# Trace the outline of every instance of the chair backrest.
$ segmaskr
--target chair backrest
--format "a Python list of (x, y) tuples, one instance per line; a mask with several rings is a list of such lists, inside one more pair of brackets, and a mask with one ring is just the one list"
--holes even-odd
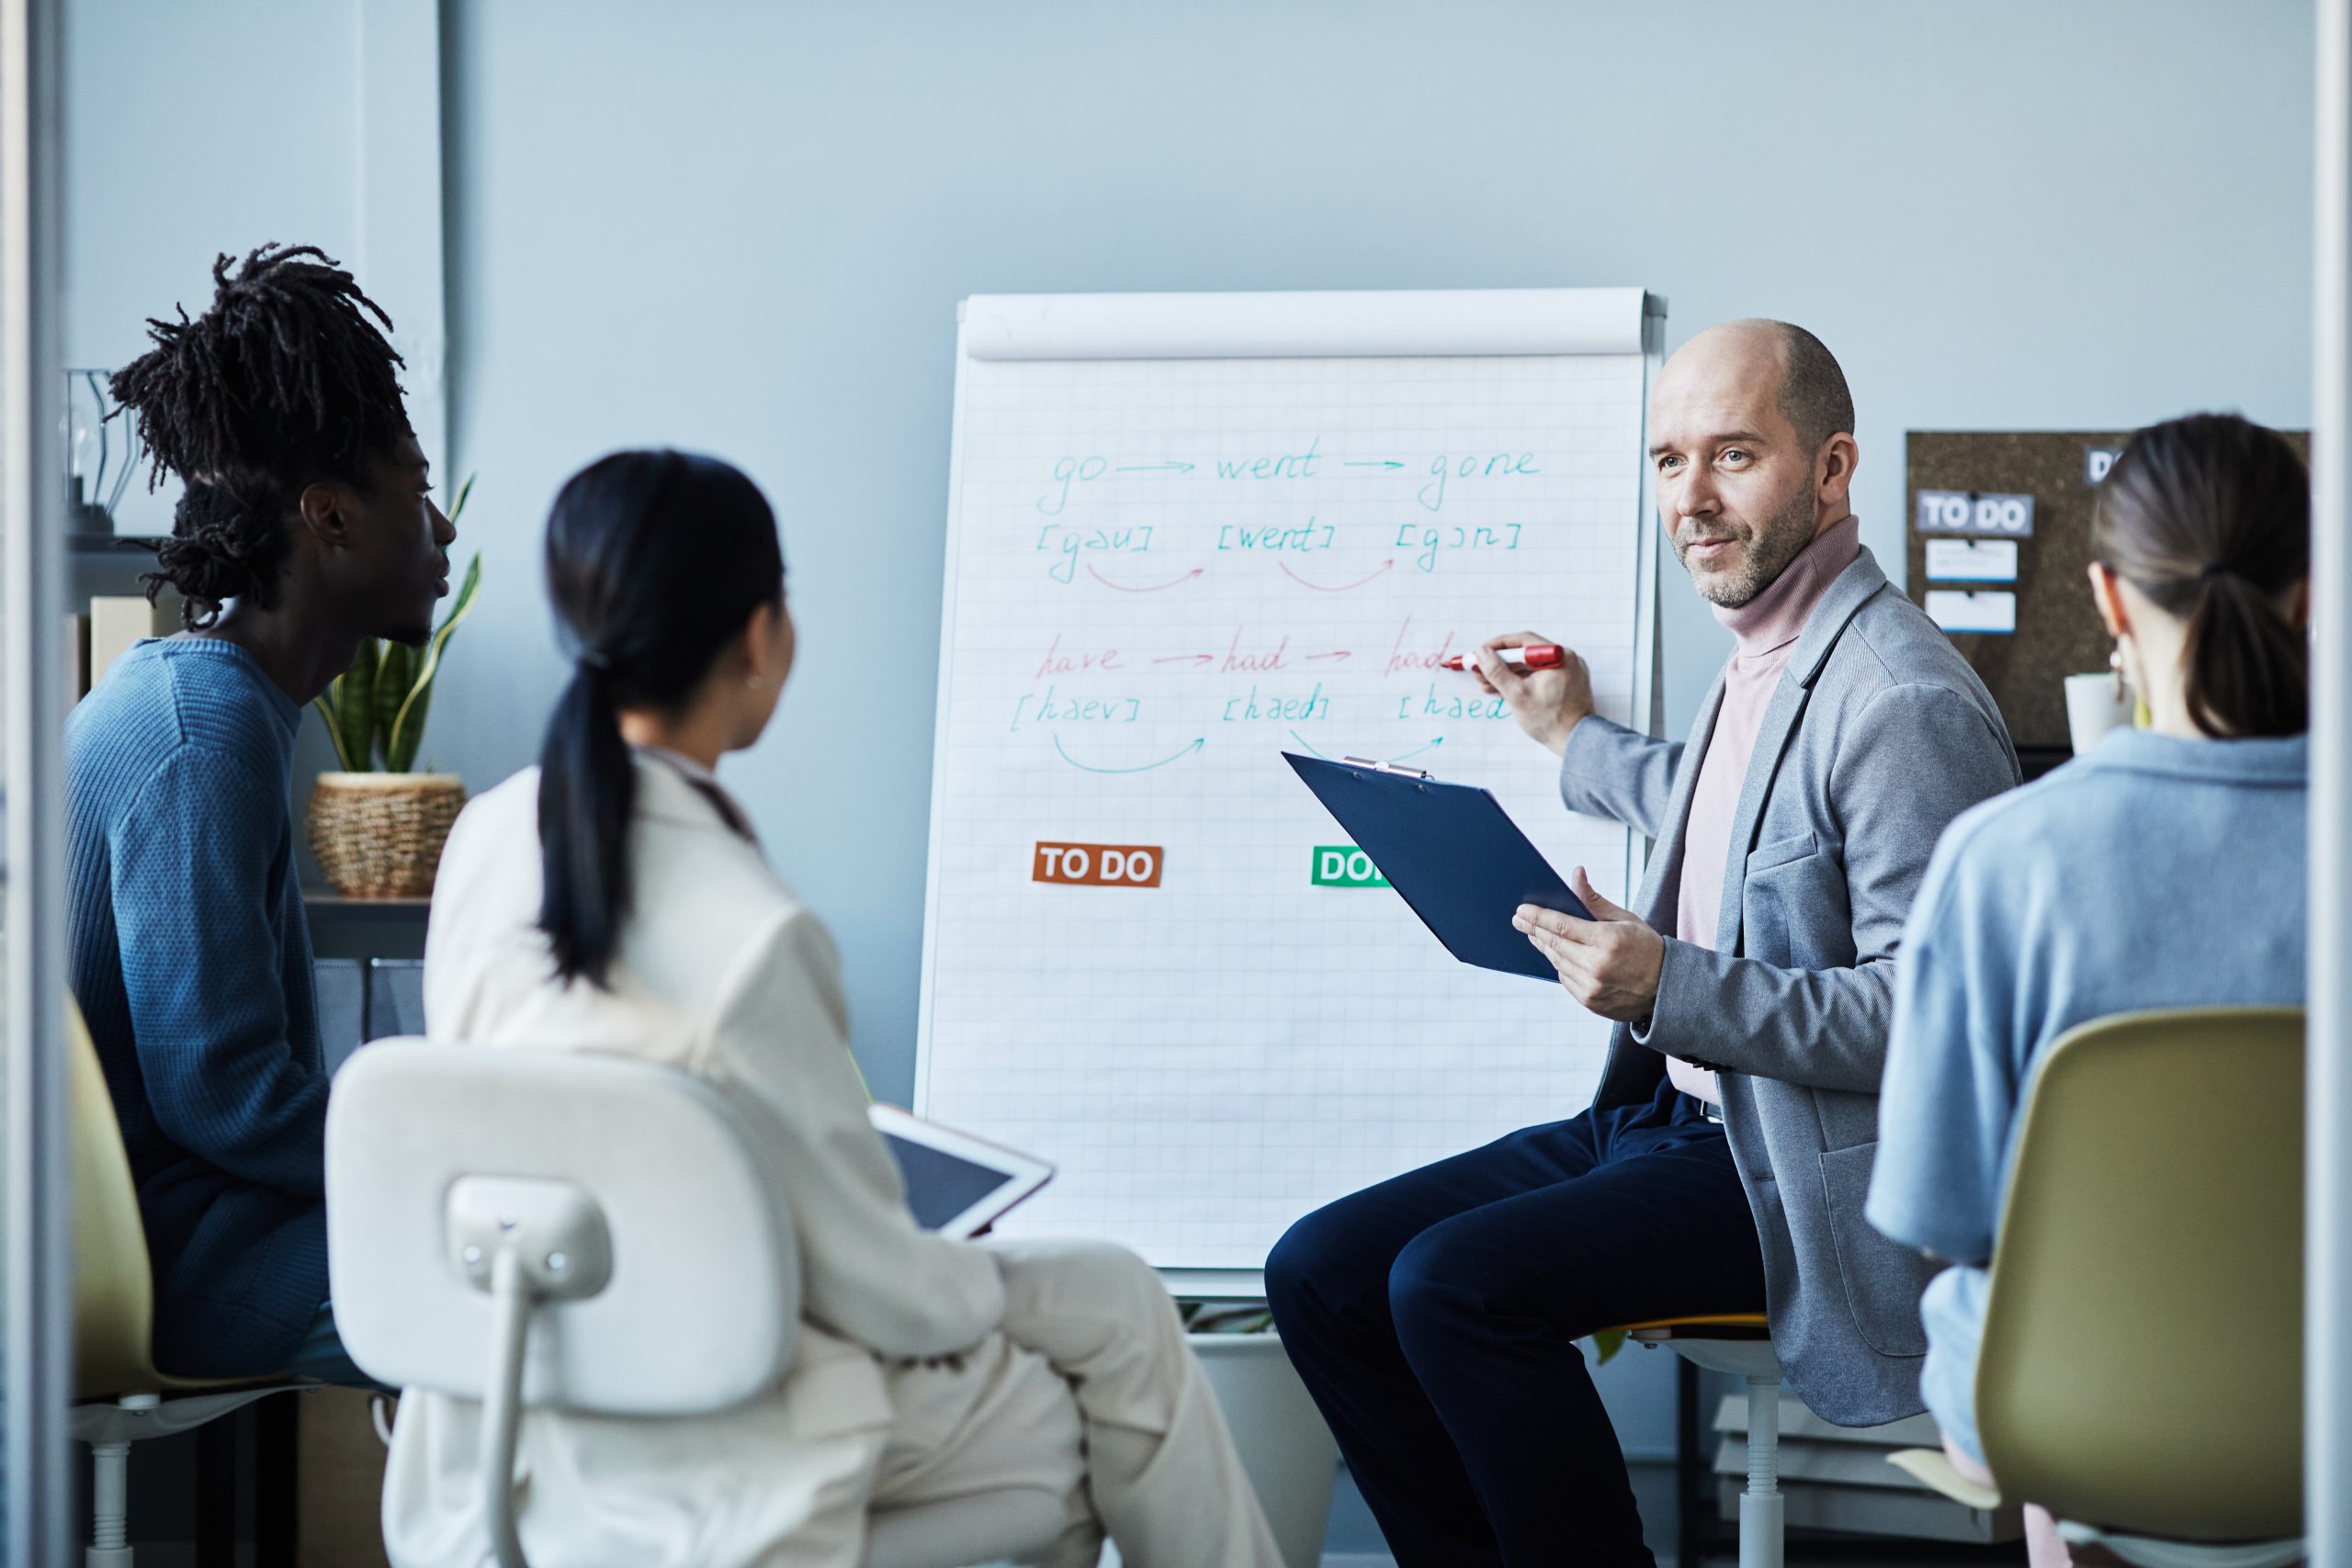
[(111, 1097), (81, 1012), (69, 998), (66, 1006), (66, 1084), (74, 1237), (74, 1396), (76, 1400), (161, 1392), (163, 1382), (152, 1364), (153, 1281), (137, 1195)]
[[(797, 1247), (785, 1196), (774, 1190), (748, 1121), (715, 1086), (676, 1069), (605, 1055), (389, 1040), (361, 1048), (340, 1071), (329, 1103), (326, 1179), (331, 1285), (341, 1336), (355, 1362), (379, 1381), (481, 1400), (491, 1386), (496, 1338), (489, 1258), (501, 1224), (526, 1236), (538, 1224), (569, 1224), (584, 1238), (569, 1258), (526, 1258), (533, 1298), (520, 1391), (524, 1404), (619, 1416), (684, 1416), (729, 1407), (775, 1386), (796, 1349), (800, 1292)], [(576, 1291), (547, 1288), (568, 1270)], [(585, 1276), (610, 1264), (602, 1284)]]
[(2303, 1018), (2299, 1009), (2224, 1009), (2124, 1015), (2073, 1029), (2050, 1047), (2031, 1085), (1994, 1262), (1976, 1385), (1978, 1423), (1987, 1460), (2005, 1494), (2042, 1504), (2063, 1518), (2154, 1535), (2211, 1540), (2288, 1537), (2301, 1531)]

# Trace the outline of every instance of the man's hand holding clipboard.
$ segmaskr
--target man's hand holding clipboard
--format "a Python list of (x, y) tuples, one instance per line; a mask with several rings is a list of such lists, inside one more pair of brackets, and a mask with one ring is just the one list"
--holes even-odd
[[(1638, 917), (1598, 896), (1581, 866), (1575, 871), (1573, 889), (1596, 918), (1586, 921), (1535, 905), (1521, 906), (1512, 921), (1553, 964), (1562, 985), (1587, 1010), (1615, 1021), (1637, 1022), (1650, 1015), (1657, 993), (1664, 955), (1664, 939)], [(1589, 669), (1579, 656), (1533, 631), (1521, 631), (1488, 638), (1465, 665), (1484, 691), (1503, 696), (1521, 729), (1556, 755), (1563, 754), (1569, 733), (1594, 709)], [(1505, 651), (1530, 649), (1557, 649), (1557, 662), (1540, 667), (1514, 661)]]
[[(1351, 759), (1338, 764), (1284, 754), (1289, 761), (1443, 944), (1464, 962), (1546, 979), (1555, 978), (1587, 1010), (1613, 1021), (1638, 1022), (1652, 1012), (1662, 973), (1665, 940), (1639, 918), (1599, 895), (1580, 865), (1566, 885), (1486, 791), (1436, 782), (1424, 773)], [(1459, 663), (1485, 691), (1504, 696), (1521, 728), (1557, 755), (1570, 733), (1594, 709), (1589, 671), (1581, 657), (1532, 631), (1493, 637)], [(1532, 946), (1525, 950), (1499, 952), (1493, 926), (1507, 906), (1510, 928)], [(1527, 885), (1506, 904), (1497, 902), (1513, 881)]]
[(1521, 904), (1511, 921), (1553, 964), (1565, 989), (1589, 1011), (1616, 1021), (1637, 1022), (1650, 1016), (1658, 992), (1666, 940), (1639, 917), (1602, 897), (1593, 889), (1583, 866), (1575, 869), (1572, 887), (1594, 918), (1583, 919), (1534, 904)]
[[(1487, 790), (1437, 780), (1419, 770), (1353, 759), (1333, 761), (1284, 753), (1286, 760), (1448, 951), (1464, 963), (1548, 981), (1565, 976), (1518, 920), (1522, 911), (1533, 908), (1549, 920), (1569, 921), (1589, 939), (1595, 927), (1610, 928), (1606, 945), (1598, 945), (1585, 967), (1607, 976), (1613, 996), (1628, 974), (1621, 958), (1602, 959), (1624, 944), (1615, 920), (1631, 917), (1596, 896), (1580, 872), (1581, 892), (1570, 889)], [(1546, 941), (1567, 942), (1557, 929), (1545, 929)], [(1610, 913), (1595, 919), (1595, 905)]]

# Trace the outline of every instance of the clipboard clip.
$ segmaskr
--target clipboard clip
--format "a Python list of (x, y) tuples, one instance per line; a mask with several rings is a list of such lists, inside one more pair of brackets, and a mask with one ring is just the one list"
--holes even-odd
[(1425, 781), (1431, 779), (1434, 775), (1427, 771), (1409, 768), (1381, 761), (1353, 757), (1342, 757), (1341, 761), (1346, 764), (1365, 767), (1383, 773), (1405, 776)]

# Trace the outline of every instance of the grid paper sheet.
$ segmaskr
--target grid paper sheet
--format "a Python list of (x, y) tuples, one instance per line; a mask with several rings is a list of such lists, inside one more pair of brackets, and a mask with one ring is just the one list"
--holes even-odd
[(1564, 810), (1552, 756), (1441, 657), (1514, 628), (1550, 634), (1587, 657), (1602, 714), (1634, 724), (1641, 555), (1643, 357), (1637, 353), (1522, 356), (962, 361), (917, 1104), (924, 1114), (1052, 1160), (1057, 1179), (1000, 1227), (1009, 1234), (1086, 1234), (1120, 1241), (1161, 1268), (1254, 1269), (1292, 1220), (1337, 1196), (1531, 1123), (1572, 1115), (1589, 1101), (1608, 1032), (1555, 987), (1457, 964), (1395, 894), (1320, 854), (1348, 840), (1279, 754), (1385, 759), (1489, 788), (1564, 875), (1581, 863), (1605, 896), (1622, 900), (1634, 844), (1625, 828)]

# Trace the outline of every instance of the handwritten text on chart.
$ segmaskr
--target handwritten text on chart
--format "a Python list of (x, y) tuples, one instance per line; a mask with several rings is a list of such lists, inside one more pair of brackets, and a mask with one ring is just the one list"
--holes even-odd
[(1069, 584), (1075, 581), (1080, 553), (1145, 553), (1149, 551), (1154, 525), (1112, 528), (1076, 528), (1049, 524), (1042, 526), (1035, 549), (1055, 557), (1046, 572), (1054, 581)]
[(1385, 454), (1334, 458), (1321, 452), (1319, 434), (1298, 451), (1211, 457), (1204, 461), (1187, 459), (1119, 459), (1100, 454), (1062, 457), (1051, 464), (1050, 478), (1035, 500), (1037, 512), (1057, 517), (1069, 507), (1074, 491), (1099, 486), (1197, 483), (1261, 483), (1328, 478), (1335, 467), (1365, 478), (1396, 478), (1413, 483), (1413, 502), (1430, 512), (1441, 511), (1452, 491), (1542, 474), (1534, 452), (1453, 454), (1406, 458)]
[[(1455, 629), (1419, 631), (1409, 616), (1399, 625), (1377, 679), (1408, 678), (1416, 689), (1398, 695), (1346, 693), (1347, 708), (1339, 714), (1317, 672), (1349, 668), (1358, 650), (1302, 643), (1299, 634), (1242, 625), (1235, 626), (1221, 645), (1164, 652), (1070, 644), (1056, 631), (1034, 665), (1034, 678), (1044, 684), (1016, 696), (1007, 728), (1013, 732), (1043, 728), (1055, 735), (1101, 731), (1114, 733), (1151, 718), (1181, 692), (1213, 705), (1202, 716), (1219, 728), (1228, 726), (1313, 724), (1335, 718), (1352, 724), (1380, 719), (1454, 721), (1476, 730), (1510, 716), (1504, 699), (1483, 692), (1466, 673), (1442, 671), (1443, 660), (1473, 644)], [(1062, 749), (1063, 760), (1088, 772), (1144, 773), (1189, 756), (1207, 743), (1205, 735), (1178, 753), (1138, 764), (1089, 761)], [(1302, 683), (1262, 679), (1295, 674)]]
[(1032, 881), (1075, 886), (1121, 887), (1159, 887), (1164, 863), (1164, 852), (1160, 846), (1148, 846), (1038, 842), (1035, 846)]
[[(1027, 549), (1052, 582), (1079, 592), (1147, 596), (1143, 605), (1230, 591), (1216, 579), (1281, 574), (1310, 622), (1389, 574), (1432, 575), (1455, 558), (1516, 556), (1530, 535), (1525, 523), (1495, 519), (1493, 502), (1513, 509), (1557, 504), (1529, 482), (1545, 472), (1534, 451), (1412, 453), (1330, 451), (1317, 434), (1296, 448), (1238, 453), (1073, 453), (1052, 460), (1033, 501), (1038, 525)], [(1378, 648), (1330, 647), (1328, 633), (1247, 625), (1188, 647), (1074, 646), (1055, 631), (1034, 663), (1032, 690), (1014, 694), (1008, 729), (1033, 732), (1069, 767), (1095, 774), (1147, 774), (1199, 758), (1216, 735), (1236, 739), (1274, 726), (1311, 752), (1321, 726), (1424, 721), (1433, 732), (1408, 755), (1442, 747), (1447, 732), (1484, 733), (1510, 716), (1507, 703), (1442, 662), (1471, 645), (1453, 628), (1416, 629), (1409, 617), (1400, 625), (1375, 679), (1406, 678), (1411, 691), (1366, 692), (1351, 678), (1334, 693), (1317, 676), (1351, 668), (1370, 675)], [(1181, 713), (1196, 715), (1204, 730), (1187, 745), (1151, 744)], [(1490, 504), (1479, 520), (1441, 523), (1430, 515), (1472, 498)], [(1336, 498), (1328, 489), (1311, 497), (1288, 486), (1345, 478), (1363, 484)], [(1328, 886), (1367, 886), (1343, 861)], [(1120, 509), (1107, 521), (1082, 515), (1105, 502)]]
[[(1429, 525), (1419, 523), (1347, 526), (1320, 523), (1311, 515), (1305, 523), (1222, 524), (1211, 542), (1204, 526), (1190, 547), (1203, 554), (1256, 556), (1319, 554), (1351, 544), (1407, 551), (1409, 566), (1424, 574), (1436, 572), (1442, 559), (1462, 553), (1516, 553), (1520, 550), (1524, 525), (1511, 522), (1489, 525)], [(1140, 556), (1170, 553), (1167, 538), (1155, 553), (1155, 535), (1176, 536), (1175, 549), (1185, 549), (1182, 530), (1149, 525), (1091, 528), (1048, 524), (1041, 526), (1032, 549), (1046, 557), (1046, 575), (1057, 584), (1076, 585), (1081, 558), (1092, 556)], [(1170, 568), (1136, 581), (1107, 577), (1090, 563), (1085, 574), (1096, 583), (1126, 592), (1154, 592), (1204, 576), (1204, 566), (1172, 575)], [(1294, 572), (1278, 559), (1276, 564), (1296, 582), (1325, 592), (1344, 592), (1366, 580), (1329, 588)]]
[(1048, 686), (1043, 694), (1024, 694), (1016, 705), (1011, 729), (1020, 731), (1025, 722), (1035, 725), (1074, 723), (1091, 726), (1103, 724), (1133, 724), (1140, 717), (1141, 703), (1137, 697), (1091, 698), (1063, 697), (1057, 694), (1057, 687)]
[[(1118, 647), (1066, 644), (1063, 632), (1054, 632), (1034, 668), (1033, 679), (1105, 674), (1169, 676), (1199, 672), (1261, 674), (1312, 666), (1321, 668), (1348, 665), (1357, 651), (1301, 641), (1299, 634), (1239, 624), (1219, 645), (1147, 652)], [(1417, 631), (1409, 615), (1400, 622), (1381, 673), (1416, 675), (1437, 671), (1467, 646), (1456, 629)]]
[(1293, 526), (1277, 524), (1256, 526), (1230, 524), (1220, 526), (1216, 548), (1221, 553), (1238, 551), (1278, 551), (1307, 553), (1333, 548), (1338, 532), (1333, 525), (1320, 525), (1311, 516), (1305, 525)]

